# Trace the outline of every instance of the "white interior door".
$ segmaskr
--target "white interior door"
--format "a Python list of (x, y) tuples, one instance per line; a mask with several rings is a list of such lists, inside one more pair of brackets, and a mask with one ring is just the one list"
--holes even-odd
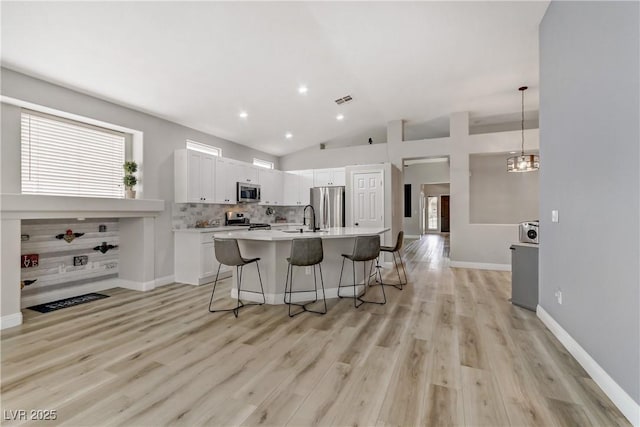
[(383, 196), (383, 177), (382, 172), (368, 172), (366, 173), (354, 173), (352, 184), (352, 213), (354, 226), (363, 227), (380, 227), (384, 226)]

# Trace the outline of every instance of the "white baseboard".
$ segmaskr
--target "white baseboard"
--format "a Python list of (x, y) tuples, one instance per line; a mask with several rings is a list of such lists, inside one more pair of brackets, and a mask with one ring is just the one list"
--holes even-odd
[(119, 287), (132, 290), (146, 292), (155, 289), (155, 280), (144, 282), (136, 282), (127, 280), (119, 279)]
[(404, 238), (409, 239), (418, 239), (422, 236), (418, 235), (414, 235), (406, 234), (405, 233)]
[(479, 269), (483, 270), (506, 271), (511, 271), (511, 264), (506, 264), (484, 263), (469, 262), (457, 261), (450, 261), (449, 266), (451, 267), (458, 268)]
[(536, 311), (537, 315), (544, 324), (578, 362), (631, 423), (636, 426), (640, 425), (640, 405), (633, 400), (579, 344), (579, 343), (539, 305)]
[(22, 323), (22, 317), (23, 317), (21, 312), (20, 312), (9, 315), (3, 316), (0, 319), (0, 329), (4, 330), (5, 329), (21, 325)]
[(20, 302), (21, 308), (30, 307), (28, 306), (43, 304), (58, 300), (72, 297), (88, 293), (104, 291), (104, 290), (113, 288), (120, 287), (120, 280), (115, 278), (86, 283), (81, 285), (65, 287), (51, 291), (47, 291), (44, 287), (41, 292), (37, 294), (26, 296), (22, 296)]
[(164, 286), (175, 283), (175, 276), (173, 275), (168, 275), (170, 276), (159, 277), (161, 278), (156, 278), (154, 282), (154, 286), (157, 288), (158, 287)]

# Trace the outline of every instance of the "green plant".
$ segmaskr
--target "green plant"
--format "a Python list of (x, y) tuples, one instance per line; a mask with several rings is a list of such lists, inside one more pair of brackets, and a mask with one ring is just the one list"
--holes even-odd
[(126, 161), (123, 165), (123, 167), (125, 171), (125, 175), (131, 175), (137, 171), (138, 166), (136, 162), (134, 161)]
[(137, 184), (137, 178), (133, 175), (125, 175), (123, 179), (123, 182), (126, 188), (129, 189), (130, 189)]
[(126, 161), (123, 165), (123, 167), (125, 174), (123, 178), (123, 182), (125, 186), (130, 191), (134, 185), (135, 186), (138, 182), (136, 176), (132, 175), (137, 171), (138, 167), (137, 163), (134, 161)]

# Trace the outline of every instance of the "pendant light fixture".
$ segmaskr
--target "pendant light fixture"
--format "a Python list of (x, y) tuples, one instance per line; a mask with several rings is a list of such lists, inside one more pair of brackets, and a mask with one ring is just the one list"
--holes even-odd
[(518, 89), (522, 95), (522, 104), (521, 127), (522, 136), (521, 149), (521, 154), (518, 156), (509, 157), (507, 163), (507, 168), (508, 172), (524, 172), (535, 171), (539, 169), (539, 156), (534, 154), (524, 154), (524, 91), (528, 89), (527, 85)]

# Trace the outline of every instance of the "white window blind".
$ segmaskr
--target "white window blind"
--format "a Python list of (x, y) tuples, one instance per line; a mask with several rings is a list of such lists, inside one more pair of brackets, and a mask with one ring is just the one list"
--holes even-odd
[(220, 148), (212, 146), (191, 140), (187, 139), (186, 142), (186, 148), (192, 150), (197, 151), (216, 156), (222, 156), (222, 151)]
[(125, 134), (62, 118), (24, 110), (21, 116), (21, 162), (22, 194), (33, 194), (115, 198), (124, 198), (124, 186), (122, 181), (124, 175), (123, 164), (125, 160)]
[(274, 169), (274, 164), (275, 163), (264, 160), (256, 158), (254, 158), (253, 161), (253, 165), (256, 166), (268, 169)]

